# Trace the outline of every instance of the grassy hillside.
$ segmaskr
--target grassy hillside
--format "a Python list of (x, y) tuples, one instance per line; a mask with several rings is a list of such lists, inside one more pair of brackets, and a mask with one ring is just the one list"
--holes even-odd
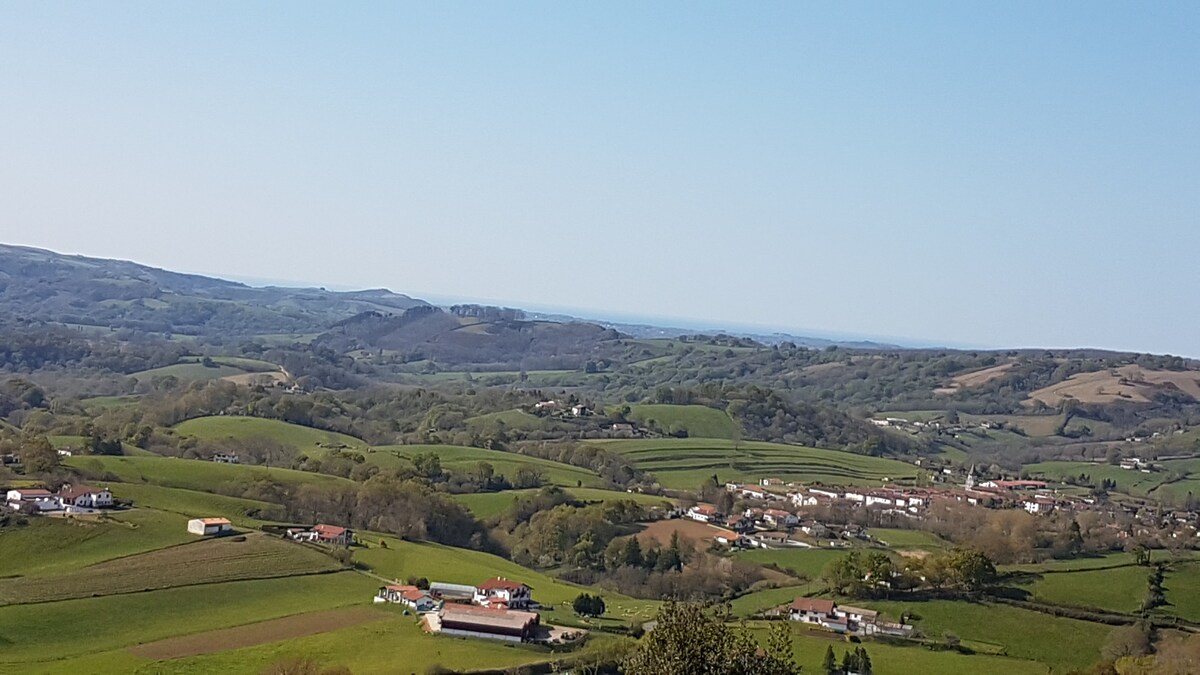
[(1036, 601), (1071, 606), (1079, 606), (1121, 613), (1132, 613), (1139, 610), (1146, 593), (1148, 569), (1144, 567), (1131, 566), (1112, 569), (1071, 571), (1034, 574), (1020, 586), (1031, 593)]
[(110, 474), (122, 483), (141, 483), (192, 490), (213, 492), (224, 483), (238, 483), (259, 478), (266, 478), (283, 483), (293, 485), (308, 483), (338, 483), (351, 484), (349, 480), (327, 475), (259, 466), (223, 464), (205, 461), (162, 457), (133, 457), (78, 456), (69, 458), (64, 462), (67, 466), (86, 469), (92, 472)]
[(1070, 461), (1051, 461), (1026, 465), (1025, 469), (1032, 475), (1054, 480), (1061, 480), (1068, 477), (1078, 477), (1082, 474), (1087, 474), (1091, 483), (1098, 485), (1102, 480), (1109, 479), (1117, 483), (1116, 491), (1136, 496), (1145, 497), (1167, 479), (1167, 472), (1143, 473), (1139, 471), (1122, 469), (1118, 466), (1102, 463)]
[(628, 418), (633, 420), (644, 426), (658, 429), (665, 433), (685, 432), (688, 437), (697, 438), (732, 439), (740, 430), (740, 425), (723, 411), (700, 405), (641, 404), (632, 406)]
[[(528, 489), (489, 493), (462, 494), (453, 496), (477, 517), (485, 519), (505, 512), (519, 496), (535, 493), (537, 489)], [(571, 487), (566, 490), (575, 499), (587, 502), (600, 502), (620, 500), (631, 500), (647, 506), (661, 506), (670, 502), (667, 499), (638, 493), (631, 493), (600, 489)]]
[(535, 430), (543, 428), (544, 422), (541, 418), (520, 410), (507, 410), (468, 418), (465, 422), (468, 428), (474, 431), (481, 431), (490, 429), (501, 428), (523, 430)]
[(900, 461), (808, 447), (758, 442), (735, 442), (715, 439), (665, 439), (600, 441), (606, 449), (624, 455), (639, 468), (654, 474), (662, 485), (669, 488), (693, 489), (715, 473), (721, 481), (752, 481), (764, 477), (775, 477), (787, 480), (841, 484), (879, 485), (885, 480), (915, 477), (915, 468)]
[(210, 416), (188, 420), (173, 427), (176, 433), (204, 440), (263, 438), (294, 447), (306, 454), (318, 454), (330, 448), (346, 447), (361, 450), (366, 448), (367, 444), (359, 439), (339, 433), (315, 429), (278, 420), (250, 417), (226, 416)]
[(79, 518), (70, 520), (46, 518), (32, 518), (26, 526), (0, 529), (0, 576), (57, 574), (114, 558), (140, 553), (194, 540), (195, 536), (186, 533), (186, 516), (139, 509), (112, 516), (98, 522)]
[(557, 462), (508, 452), (463, 446), (439, 445), (397, 445), (376, 447), (367, 456), (367, 461), (386, 468), (402, 464), (407, 465), (412, 457), (424, 453), (433, 453), (438, 455), (444, 468), (474, 470), (481, 461), (492, 465), (496, 473), (512, 478), (521, 467), (533, 467), (541, 471), (548, 482), (566, 487), (574, 487), (581, 483), (584, 487), (604, 487), (604, 481), (590, 471)]
[(132, 500), (138, 509), (146, 508), (183, 515), (189, 518), (217, 516), (229, 518), (235, 525), (255, 527), (266, 521), (278, 521), (285, 517), (284, 508), (278, 504), (226, 496), (199, 491), (137, 483), (115, 483), (108, 486), (121, 498)]

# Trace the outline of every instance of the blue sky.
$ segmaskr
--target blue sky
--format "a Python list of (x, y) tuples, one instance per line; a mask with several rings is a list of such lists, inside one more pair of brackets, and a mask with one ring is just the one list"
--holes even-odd
[(985, 346), (1095, 346), (1200, 356), (1200, 7), (1199, 3), (422, 3), (0, 3), (0, 240), (219, 275), (280, 279), (523, 304), (709, 324), (752, 325)]

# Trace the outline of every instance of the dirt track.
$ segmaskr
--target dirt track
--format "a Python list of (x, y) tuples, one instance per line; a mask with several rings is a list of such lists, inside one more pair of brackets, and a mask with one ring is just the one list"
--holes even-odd
[(137, 646), (129, 649), (134, 655), (153, 660), (166, 660), (214, 653), (313, 635), (384, 619), (395, 615), (367, 607), (355, 607), (302, 614), (226, 629), (222, 629), (162, 640)]

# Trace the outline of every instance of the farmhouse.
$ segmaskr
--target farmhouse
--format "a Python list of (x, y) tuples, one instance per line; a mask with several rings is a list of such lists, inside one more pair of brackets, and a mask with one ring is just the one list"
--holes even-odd
[(495, 577), (476, 587), (472, 599), (475, 604), (484, 606), (520, 609), (526, 608), (532, 604), (531, 588), (525, 584), (500, 577)]
[(402, 604), (419, 613), (431, 612), (437, 608), (437, 603), (429, 592), (419, 589), (415, 586), (409, 585), (388, 585), (380, 588), (374, 599), (376, 603), (388, 602)]
[(719, 529), (714, 534), (714, 540), (721, 544), (729, 546), (737, 546), (745, 543), (745, 536), (731, 530)]
[(325, 524), (316, 524), (312, 530), (316, 536), (316, 540), (321, 543), (335, 545), (349, 546), (353, 541), (353, 531), (348, 528)]
[(726, 519), (724, 524), (726, 528), (739, 533), (745, 533), (753, 528), (753, 523), (749, 517), (738, 515), (733, 515)]
[(6, 502), (10, 509), (17, 510), (25, 507), (34, 509), (38, 512), (47, 512), (63, 510), (63, 503), (59, 497), (44, 489), (15, 489), (7, 491)]
[(794, 514), (778, 509), (766, 509), (763, 514), (763, 521), (776, 527), (792, 527), (798, 524), (798, 519)]
[(84, 486), (72, 486), (66, 483), (57, 493), (64, 505), (90, 509), (113, 507), (114, 501), (112, 493), (106, 489), (97, 489)]
[(532, 612), (516, 611), (500, 608), (493, 608), (454, 604), (447, 604), (437, 614), (437, 621), (428, 622), (438, 632), (449, 635), (494, 639), (512, 642), (522, 642), (531, 639), (539, 621), (538, 615)]
[(190, 533), (203, 536), (226, 534), (232, 531), (232, 527), (230, 521), (224, 518), (197, 518), (188, 521), (187, 531)]
[(711, 522), (717, 518), (719, 514), (715, 506), (708, 504), (701, 504), (691, 507), (685, 514), (687, 517), (697, 521), (706, 523)]
[(817, 625), (839, 632), (846, 632), (848, 628), (846, 620), (838, 616), (835, 611), (836, 605), (832, 600), (799, 597), (794, 600), (789, 607), (789, 619), (795, 621)]

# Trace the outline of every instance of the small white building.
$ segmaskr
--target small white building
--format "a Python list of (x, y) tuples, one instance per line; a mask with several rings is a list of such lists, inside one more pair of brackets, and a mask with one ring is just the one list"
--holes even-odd
[(9, 507), (14, 510), (20, 509), (24, 506), (33, 508), (40, 513), (45, 512), (61, 511), (64, 507), (61, 498), (44, 489), (34, 489), (24, 488), (9, 490), (6, 495), (6, 502)]
[(112, 494), (109, 490), (104, 488), (98, 489), (85, 486), (72, 486), (68, 484), (62, 486), (58, 493), (64, 505), (84, 509), (107, 508), (114, 506), (114, 499)]
[(187, 532), (202, 536), (209, 536), (226, 534), (232, 531), (232, 527), (230, 521), (224, 518), (196, 518), (188, 521)]
[(532, 603), (532, 589), (527, 585), (501, 577), (495, 577), (479, 585), (475, 590), (473, 597), (473, 602), (478, 605), (494, 607), (502, 607), (510, 609), (525, 609)]
[(707, 523), (711, 522), (717, 518), (719, 514), (715, 506), (704, 504), (701, 504), (690, 507), (685, 515), (689, 518), (701, 522)]

